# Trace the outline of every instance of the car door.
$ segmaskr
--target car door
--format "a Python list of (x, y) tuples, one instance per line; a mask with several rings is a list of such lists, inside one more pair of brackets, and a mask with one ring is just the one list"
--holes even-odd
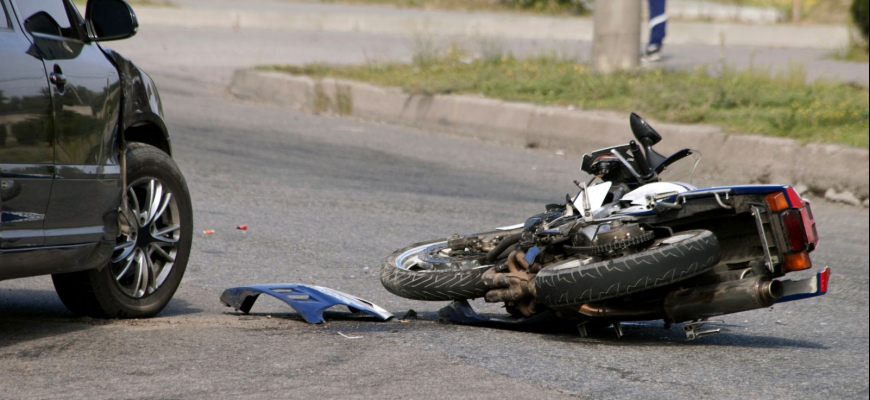
[(118, 123), (121, 95), (118, 72), (97, 44), (86, 40), (84, 22), (75, 6), (67, 0), (15, 0), (19, 19), (42, 57), (45, 70), (48, 74), (52, 95), (55, 149), (54, 158), (55, 176), (44, 224), (46, 246), (92, 243), (104, 240), (113, 240), (117, 230), (117, 210), (120, 203), (121, 177), (116, 155), (114, 138)]
[(23, 32), (14, 15), (9, 0), (0, 0), (0, 251), (13, 249), (32, 248), (44, 245), (44, 223), (51, 191), (54, 172), (53, 157), (52, 103), (48, 80), (40, 56)]

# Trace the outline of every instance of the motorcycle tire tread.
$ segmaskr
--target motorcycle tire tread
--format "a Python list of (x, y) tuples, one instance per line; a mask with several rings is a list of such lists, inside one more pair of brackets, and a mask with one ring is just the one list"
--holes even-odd
[(540, 271), (536, 278), (536, 291), (539, 303), (552, 307), (571, 306), (604, 301), (672, 284), (698, 275), (707, 271), (717, 265), (720, 259), (719, 242), (713, 233), (705, 230), (678, 232), (675, 236), (687, 235), (691, 237), (674, 244), (661, 245), (661, 240), (656, 241), (652, 247), (635, 254), (571, 268), (555, 269), (558, 265), (550, 266)]
[(396, 264), (396, 259), (402, 254), (408, 250), (425, 245), (445, 241), (440, 240), (411, 245), (392, 254), (385, 262), (381, 270), (380, 276), (383, 286), (391, 293), (401, 297), (413, 300), (432, 301), (445, 301), (474, 299), (483, 297), (488, 290), (481, 277), (486, 268), (468, 270), (432, 271), (412, 271), (399, 268)]

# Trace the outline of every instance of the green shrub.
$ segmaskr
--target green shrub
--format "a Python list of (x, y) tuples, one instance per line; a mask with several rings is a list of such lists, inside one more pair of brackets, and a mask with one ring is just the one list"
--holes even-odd
[(499, 0), (505, 5), (509, 7), (521, 9), (528, 9), (540, 11), (569, 11), (574, 13), (581, 14), (588, 12), (591, 9), (589, 0)]
[(864, 35), (865, 40), (870, 40), (867, 35), (870, 35), (870, 0), (854, 0), (854, 2), (851, 9), (853, 18), (856, 24)]

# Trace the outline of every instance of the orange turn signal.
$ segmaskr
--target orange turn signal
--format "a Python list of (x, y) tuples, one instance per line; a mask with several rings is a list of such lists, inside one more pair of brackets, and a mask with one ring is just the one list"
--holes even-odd
[(812, 264), (809, 256), (807, 252), (802, 252), (800, 253), (790, 254), (785, 256), (785, 270), (790, 272), (801, 271), (809, 269), (812, 267)]
[(786, 196), (783, 192), (778, 192), (766, 196), (765, 198), (768, 205), (771, 211), (775, 212), (787, 209), (789, 208), (788, 202)]

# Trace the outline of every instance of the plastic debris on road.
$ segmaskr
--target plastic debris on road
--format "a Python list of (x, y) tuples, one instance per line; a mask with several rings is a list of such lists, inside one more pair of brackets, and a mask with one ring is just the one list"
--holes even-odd
[(316, 324), (325, 322), (323, 314), (329, 308), (340, 305), (346, 306), (351, 312), (365, 313), (382, 321), (388, 320), (394, 316), (384, 309), (366, 300), (328, 288), (299, 284), (270, 284), (266, 285), (255, 285), (226, 289), (220, 297), (222, 303), (244, 313), (248, 314), (259, 296), (264, 293), (287, 304), (295, 310), (309, 323)]

